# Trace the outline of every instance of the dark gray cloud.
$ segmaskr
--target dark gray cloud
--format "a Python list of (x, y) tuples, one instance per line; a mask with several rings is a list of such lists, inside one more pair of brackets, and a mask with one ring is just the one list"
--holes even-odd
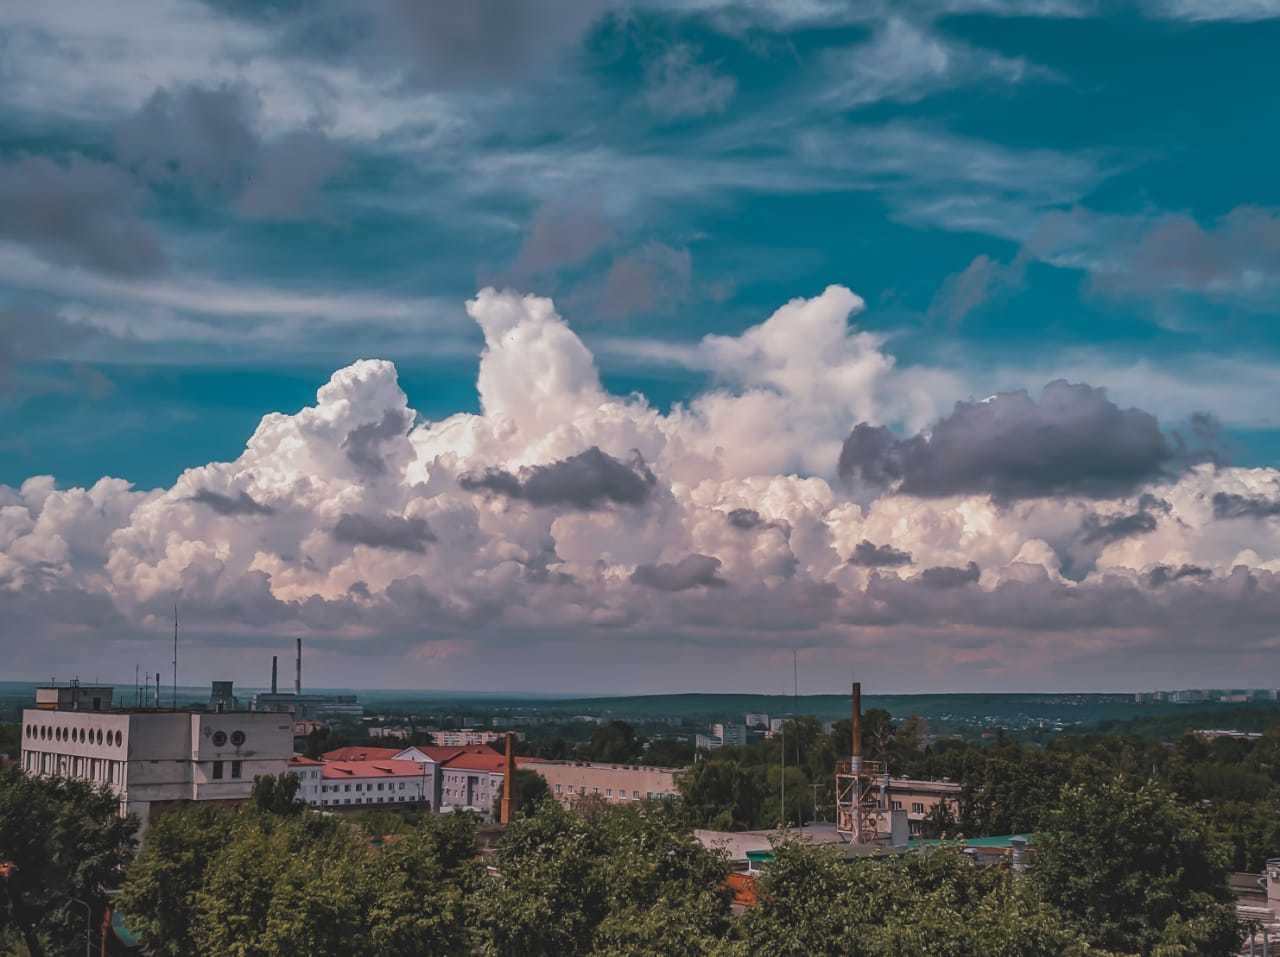
[(981, 402), (958, 402), (952, 414), (938, 421), (929, 432), (900, 440), (886, 428), (859, 424), (844, 442), (838, 465), (840, 476), (874, 486), (894, 486), (903, 493), (921, 496), (988, 493), (1001, 500), (1056, 495), (1078, 495), (1097, 498), (1116, 497), (1164, 474), (1181, 457), (1179, 447), (1162, 433), (1154, 416), (1137, 409), (1122, 409), (1107, 399), (1103, 389), (1057, 380), (1046, 385), (1038, 402), (1024, 392), (1003, 393)]
[(339, 4), (357, 18), (367, 11), (373, 13), (373, 29), (364, 48), (371, 68), (402, 73), (410, 82), (433, 87), (505, 84), (560, 65), (566, 50), (578, 44), (592, 24), (612, 5), (608, 0), (474, 0), (463, 3), (422, 3), (415, 0), (375, 0), (371, 3)]
[(427, 544), (436, 541), (436, 537), (425, 519), (417, 517), (409, 518), (392, 514), (378, 516), (344, 513), (330, 532), (335, 541), (384, 549), (423, 553)]
[(850, 564), (862, 567), (896, 567), (911, 564), (912, 558), (911, 553), (895, 548), (889, 544), (877, 545), (865, 539), (856, 545), (853, 553), (849, 559)]
[(1162, 564), (1154, 566), (1146, 575), (1146, 580), (1150, 587), (1155, 588), (1186, 578), (1193, 578), (1199, 580), (1208, 579), (1211, 575), (1211, 571), (1206, 568), (1190, 564), (1183, 564), (1176, 567)]
[(1280, 516), (1280, 498), (1269, 498), (1262, 496), (1241, 495), (1236, 493), (1216, 492), (1212, 499), (1214, 515), (1216, 519), (1254, 518), (1264, 518)]
[(980, 568), (975, 562), (969, 562), (965, 567), (944, 566), (936, 566), (925, 569), (920, 576), (920, 583), (931, 588), (955, 588), (979, 581), (980, 575)]
[(760, 526), (765, 523), (757, 510), (745, 508), (736, 508), (727, 513), (726, 520), (732, 527), (743, 530), (750, 530)]
[(211, 89), (190, 85), (171, 90), (157, 89), (138, 112), (122, 123), (116, 132), (116, 151), (122, 162), (136, 168), (151, 180), (185, 180), (202, 190), (221, 190), (239, 186), (248, 166), (253, 162), (259, 146), (256, 128), (257, 100), (246, 85), (225, 84)]
[(382, 454), (382, 445), (387, 441), (407, 434), (412, 424), (412, 414), (399, 410), (387, 410), (379, 421), (364, 424), (351, 430), (343, 441), (342, 448), (349, 461), (368, 474), (381, 475), (386, 472), (386, 464)]
[(265, 145), (248, 177), (247, 185), (236, 203), (236, 212), (246, 219), (281, 221), (292, 221), (325, 218), (328, 214), (320, 192), (329, 182), (348, 168), (342, 150), (324, 134), (314, 130), (300, 130), (286, 135)]
[(82, 267), (107, 274), (138, 275), (161, 270), (165, 260), (157, 237), (137, 214), (143, 196), (125, 171), (74, 154), (61, 164), (46, 157), (22, 156), (0, 164), (0, 236), (28, 246), (42, 258), (58, 265)]
[(728, 584), (717, 575), (721, 563), (718, 558), (700, 554), (692, 554), (675, 563), (642, 564), (636, 567), (631, 576), (631, 582), (662, 591), (676, 592), (701, 587), (721, 587)]
[(614, 240), (614, 230), (595, 208), (579, 205), (556, 205), (542, 207), (533, 218), (512, 269), (515, 278), (525, 280), (533, 276), (544, 275), (584, 264)]
[(564, 505), (584, 509), (593, 509), (609, 503), (624, 505), (641, 505), (647, 500), (656, 483), (656, 478), (638, 453), (634, 453), (630, 462), (624, 463), (593, 446), (581, 453), (554, 463), (522, 469), (518, 476), (508, 471), (494, 468), (477, 475), (464, 475), (459, 478), (460, 485), (467, 490), (484, 490), (527, 501), (538, 506)]
[(220, 515), (225, 516), (258, 515), (273, 515), (275, 510), (270, 506), (255, 500), (243, 489), (234, 495), (228, 495), (207, 489), (200, 489), (186, 500), (207, 506)]
[(1168, 513), (1171, 507), (1169, 503), (1145, 492), (1139, 499), (1137, 511), (1129, 514), (1104, 516), (1096, 513), (1089, 514), (1083, 520), (1080, 531), (1080, 539), (1085, 544), (1106, 544), (1152, 532), (1158, 527), (1158, 519), (1154, 512)]
[(693, 266), (690, 252), (658, 242), (649, 242), (614, 259), (605, 277), (600, 307), (602, 314), (609, 318), (622, 319), (635, 314), (666, 312), (688, 299), (692, 293)]

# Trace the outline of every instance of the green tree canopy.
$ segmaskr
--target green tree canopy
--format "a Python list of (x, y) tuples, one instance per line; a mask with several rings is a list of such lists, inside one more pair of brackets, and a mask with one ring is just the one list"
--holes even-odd
[(1226, 884), (1227, 864), (1225, 849), (1213, 839), (1201, 816), (1154, 781), (1136, 786), (1117, 776), (1066, 786), (1036, 840), (1037, 856), (1031, 875), (1044, 898), (1059, 907), (1096, 945), (1128, 953), (1168, 957), (1224, 957), (1235, 953), (1239, 941), (1232, 898)]
[(106, 890), (117, 886), (133, 850), (137, 821), (118, 816), (119, 800), (109, 792), (79, 781), (30, 777), (15, 767), (0, 770), (0, 860), (17, 865), (0, 898), (0, 934), (6, 926), (14, 928), (33, 957), (44, 955), (78, 955), (84, 952), (86, 914), (80, 900), (90, 908), (89, 923), (96, 935), (106, 901)]

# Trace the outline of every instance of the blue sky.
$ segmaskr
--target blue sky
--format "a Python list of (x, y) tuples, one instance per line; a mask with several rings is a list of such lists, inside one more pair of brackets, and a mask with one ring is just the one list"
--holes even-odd
[(548, 297), (593, 355), (607, 393), (640, 393), (662, 413), (744, 380), (702, 354), (704, 336), (740, 337), (789, 301), (841, 284), (866, 302), (849, 320), (899, 372), (929, 384), (912, 400), (885, 404), (874, 421), (901, 437), (920, 432), (961, 402), (1065, 380), (1104, 389), (1117, 406), (1150, 412), (1170, 441), (1207, 443), (1220, 467), (1280, 466), (1280, 187), (1277, 177), (1280, 5), (1267, 0), (1154, 0), (1125, 4), (1046, 0), (839, 3), (832, 0), (486, 0), (458, 8), (397, 2), (248, 3), (147, 0), (116, 10), (72, 1), (0, 12), (0, 486), (47, 474), (64, 490), (116, 476), (138, 491), (171, 489), (187, 469), (238, 459), (264, 415), (307, 408), (333, 372), (363, 358), (390, 359), (419, 426), (483, 409), (475, 386), (485, 334), (463, 305), (485, 286)]
[[(300, 407), (334, 367), (368, 354), (396, 360), (415, 406), (430, 416), (466, 406), (478, 339), (460, 304), (481, 285), (495, 282), (554, 296), (618, 383), (662, 383), (660, 402), (698, 388), (683, 370), (637, 359), (626, 343), (688, 343), (708, 332), (738, 332), (789, 299), (841, 281), (868, 300), (865, 326), (889, 333), (898, 360), (960, 369), (976, 392), (1040, 385), (1059, 372), (1081, 374), (1175, 422), (1188, 413), (1187, 388), (1227, 425), (1246, 463), (1276, 460), (1275, 413), (1249, 394), (1269, 376), (1280, 344), (1274, 325), (1280, 252), (1231, 235), (1230, 215), (1257, 207), (1265, 234), (1277, 242), (1274, 99), (1280, 26), (1264, 5), (1158, 6), (1095, 11), (1087, 6), (975, 3), (955, 15), (905, 5), (882, 17), (868, 5), (602, 6), (563, 29), (520, 22), (505, 66), (471, 24), (423, 24), (421, 30), (460, 31), (458, 63), (424, 69), (432, 48), (402, 50), (385, 37), (339, 37), (340, 9), (192, 7), (174, 3), (66, 31), (62, 13), (13, 12), (0, 136), (7, 165), (32, 157), (102, 164), (135, 192), (114, 212), (164, 251), (155, 268), (95, 269), (22, 229), (9, 229), (0, 287), (12, 323), (58, 315), (78, 333), (17, 345), (5, 372), (2, 481), (43, 473), (88, 483), (105, 470), (148, 487), (170, 482), (193, 460), (184, 438), (198, 422), (200, 448), (230, 458), (262, 412)], [(237, 154), (292, 136), (311, 136), (325, 175), (276, 210), (236, 212), (253, 161)], [(242, 137), (191, 118), (191, 91), (225, 94), (222, 120)], [(1132, 249), (1173, 221), (1187, 232), (1135, 259)], [(166, 31), (186, 31), (191, 60), (173, 62)], [(946, 294), (971, 269), (968, 296)], [(1018, 15), (1048, 6), (1064, 16)], [(34, 215), (13, 199), (8, 216)]]

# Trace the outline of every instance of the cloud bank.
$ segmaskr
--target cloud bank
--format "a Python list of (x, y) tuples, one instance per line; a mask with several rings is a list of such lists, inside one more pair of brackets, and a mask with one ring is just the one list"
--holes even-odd
[(863, 301), (835, 285), (814, 298), (793, 300), (739, 336), (707, 336), (695, 353), (718, 377), (712, 389), (666, 412), (603, 387), (591, 353), (548, 299), (485, 288), (466, 307), (486, 339), (477, 380), (480, 411), (425, 422), (410, 408), (391, 362), (364, 359), (334, 373), (308, 408), (265, 415), (236, 460), (192, 466), (170, 487), (143, 491), (108, 477), (87, 488), (61, 488), (46, 475), (0, 491), (0, 653), (11, 656), (35, 633), (62, 655), (128, 642), (161, 626), (179, 596), (192, 640), (221, 648), (265, 645), (291, 635), (313, 638), (339, 660), (376, 657), (473, 671), (498, 652), (541, 680), (591, 656), (654, 670), (676, 653), (767, 663), (795, 648), (819, 663), (917, 675), (916, 685), (1054, 684), (1054, 673), (1123, 675), (1138, 651), (1213, 655), (1244, 663), (1274, 646), (1280, 609), (1280, 471), (1194, 463), (1150, 412), (1119, 407), (1094, 385), (1051, 382), (1037, 399), (1018, 392), (935, 410), (928, 378), (895, 362), (880, 339), (853, 326)]

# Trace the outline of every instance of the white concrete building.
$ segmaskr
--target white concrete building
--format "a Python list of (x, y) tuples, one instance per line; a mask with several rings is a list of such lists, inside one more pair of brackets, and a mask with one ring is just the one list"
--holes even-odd
[(72, 777), (106, 787), (118, 797), (121, 815), (135, 814), (144, 828), (154, 807), (194, 800), (241, 801), (249, 797), (255, 775), (286, 773), (292, 752), (292, 724), (287, 716), (244, 712), (205, 713), (178, 711), (94, 711), (36, 708), (23, 710), (21, 767), (30, 775)]
[(722, 746), (743, 746), (747, 743), (746, 726), (732, 723), (718, 723), (711, 726), (712, 736), (719, 738)]
[(745, 713), (744, 724), (749, 728), (757, 728), (768, 729), (770, 720), (769, 715), (762, 713)]
[[(502, 742), (507, 732), (483, 730), (466, 728), (457, 730), (435, 730), (429, 731), (436, 747), (467, 747), (493, 744)], [(513, 732), (517, 739), (523, 739), (523, 734), (519, 732)]]
[(299, 798), (313, 807), (334, 809), (373, 805), (433, 808), (433, 788), (434, 776), (426, 763), (404, 760), (330, 761), (321, 762), (303, 757), (294, 757), (289, 764), (289, 771), (300, 779)]
[(465, 751), (443, 761), (438, 770), (440, 783), (439, 806), (440, 811), (470, 810), (480, 814), (487, 819), (492, 817), (495, 802), (500, 796), (503, 777), (503, 755), (486, 748)]

